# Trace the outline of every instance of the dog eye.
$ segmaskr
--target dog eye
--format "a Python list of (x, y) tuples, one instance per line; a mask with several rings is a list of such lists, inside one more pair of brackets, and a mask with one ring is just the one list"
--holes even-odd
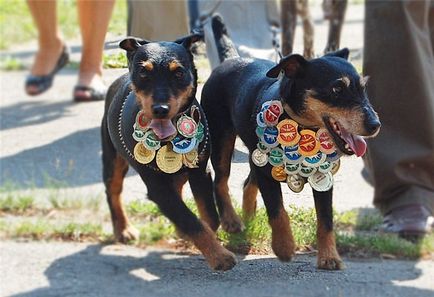
[(338, 94), (342, 92), (342, 87), (338, 86), (336, 86), (332, 88), (333, 93), (337, 95)]
[(178, 69), (174, 74), (177, 79), (183, 79), (185, 75), (185, 73), (182, 69)]
[(139, 69), (139, 73), (140, 77), (145, 78), (147, 78), (149, 74), (148, 70), (144, 67), (140, 67)]

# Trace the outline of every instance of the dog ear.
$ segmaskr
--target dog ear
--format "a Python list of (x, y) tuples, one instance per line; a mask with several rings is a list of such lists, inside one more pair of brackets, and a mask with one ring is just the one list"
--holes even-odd
[(127, 52), (131, 52), (137, 50), (140, 46), (151, 42), (149, 41), (133, 37), (129, 37), (123, 40), (119, 43), (119, 47), (127, 51)]
[(348, 48), (344, 48), (333, 52), (331, 52), (325, 55), (326, 56), (331, 56), (343, 58), (343, 59), (348, 60), (349, 54), (349, 50)]
[(176, 43), (180, 44), (187, 49), (190, 49), (191, 45), (196, 42), (202, 40), (203, 40), (204, 36), (203, 32), (193, 32), (192, 34), (185, 37), (180, 38), (174, 41)]
[(268, 71), (266, 75), (268, 77), (272, 78), (276, 78), (278, 77), (280, 72), (284, 71), (286, 77), (291, 78), (295, 77), (296, 75), (300, 73), (304, 66), (306, 65), (307, 61), (304, 57), (298, 54), (293, 54), (285, 57), (281, 59), (279, 63)]

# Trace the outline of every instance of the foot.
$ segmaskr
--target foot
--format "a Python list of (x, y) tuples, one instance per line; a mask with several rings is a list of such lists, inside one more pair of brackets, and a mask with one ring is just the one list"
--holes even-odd
[(80, 73), (78, 83), (74, 90), (73, 95), (74, 101), (78, 102), (93, 101), (103, 100), (107, 91), (107, 88), (103, 82), (101, 75), (98, 73)]
[(409, 204), (411, 205), (406, 205), (395, 208), (385, 214), (382, 226), (381, 226), (380, 230), (387, 233), (395, 233), (404, 238), (408, 238), (421, 237), (431, 232), (434, 225), (434, 217), (425, 206), (418, 204)]
[(238, 233), (243, 232), (245, 228), (244, 224), (239, 216), (233, 211), (226, 211), (224, 215), (221, 218), (221, 225), (223, 230), (229, 233)]
[(345, 268), (345, 266), (343, 262), (339, 256), (337, 255), (333, 256), (318, 256), (318, 262), (317, 264), (319, 269), (330, 270), (341, 270)]
[(131, 225), (127, 225), (126, 227), (122, 229), (121, 228), (117, 228), (114, 230), (115, 236), (115, 240), (118, 242), (127, 244), (126, 243), (139, 239), (139, 232), (136, 228)]

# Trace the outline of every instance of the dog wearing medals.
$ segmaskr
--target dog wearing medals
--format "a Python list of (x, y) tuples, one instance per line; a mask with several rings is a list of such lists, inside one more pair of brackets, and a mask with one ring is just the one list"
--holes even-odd
[(343, 49), (313, 60), (306, 60), (302, 55), (294, 54), (282, 58), (277, 65), (269, 61), (254, 59), (244, 59), (237, 56), (220, 16), (213, 16), (212, 23), (216, 44), (222, 64), (215, 69), (203, 88), (201, 103), (207, 117), (213, 146), (211, 159), (215, 172), (215, 200), (230, 200), (227, 185), (235, 140), (238, 135), (249, 150), (250, 173), (244, 185), (243, 204), (244, 215), (248, 218), (254, 215), (258, 190), (262, 194), (272, 231), (272, 249), (281, 261), (290, 261), (295, 251), (295, 245), (288, 216), (283, 204), (281, 188), (281, 182), (286, 182), (293, 192), (300, 192), (306, 182), (312, 187), (317, 217), (318, 268), (333, 270), (343, 269), (344, 265), (337, 251), (333, 232), (332, 205), (333, 173), (339, 168), (339, 157), (343, 155), (364, 155), (366, 148), (364, 137), (374, 137), (381, 127), (378, 117), (370, 104), (365, 91), (366, 78), (360, 77), (355, 68), (347, 61), (349, 53), (348, 49)]
[[(147, 186), (149, 199), (155, 202), (163, 214), (173, 222), (179, 232), (194, 243), (203, 254), (210, 267), (217, 270), (229, 270), (237, 263), (234, 254), (222, 247), (215, 234), (220, 222), (214, 201), (211, 176), (207, 169), (207, 163), (210, 152), (210, 140), (206, 118), (195, 96), (197, 85), (197, 75), (190, 49), (191, 44), (203, 37), (199, 34), (194, 34), (172, 42), (154, 42), (133, 38), (127, 38), (120, 43), (120, 47), (126, 51), (129, 63), (129, 72), (116, 80), (109, 88), (105, 104), (105, 112), (102, 124), (102, 143), (103, 177), (116, 240), (124, 243), (137, 238), (138, 232), (129, 222), (124, 210), (121, 199), (123, 181), (129, 166), (133, 167)], [(182, 200), (182, 188), (188, 179), (200, 216), (200, 220), (192, 213)], [(222, 220), (222, 227), (227, 230), (233, 225), (240, 226), (236, 216), (230, 217), (226, 215)]]

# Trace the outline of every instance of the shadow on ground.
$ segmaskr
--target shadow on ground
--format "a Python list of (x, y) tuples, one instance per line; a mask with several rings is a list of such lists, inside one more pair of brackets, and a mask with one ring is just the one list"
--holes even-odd
[(332, 272), (316, 270), (313, 257), (299, 256), (292, 263), (282, 263), (273, 258), (242, 260), (233, 270), (223, 273), (210, 270), (201, 256), (184, 256), (170, 252), (150, 252), (143, 256), (147, 252), (139, 250), (132, 256), (125, 256), (125, 247), (92, 245), (79, 252), (59, 259), (52, 263), (45, 272), (50, 286), (15, 295), (15, 297), (38, 296), (135, 296), (225, 296), (229, 291), (232, 296), (291, 296), (376, 296), (432, 296), (432, 291), (396, 286), (393, 281), (411, 280), (420, 276), (420, 270), (414, 268), (414, 262), (394, 261), (394, 265), (389, 264), (384, 266), (379, 263), (347, 263), (347, 271)]

